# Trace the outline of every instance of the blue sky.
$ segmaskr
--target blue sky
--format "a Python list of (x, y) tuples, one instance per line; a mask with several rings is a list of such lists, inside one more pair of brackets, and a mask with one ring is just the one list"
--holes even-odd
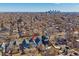
[(59, 10), (63, 12), (79, 12), (79, 4), (77, 3), (62, 3), (64, 4), (60, 3), (0, 3), (0, 12), (42, 12), (52, 10)]

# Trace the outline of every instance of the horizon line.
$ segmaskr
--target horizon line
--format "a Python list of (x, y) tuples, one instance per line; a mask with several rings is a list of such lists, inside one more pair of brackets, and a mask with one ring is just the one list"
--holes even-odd
[[(26, 11), (8, 11), (10, 12), (6, 11), (0, 11), (0, 13), (13, 13), (17, 12), (17, 13), (21, 12), (30, 13), (45, 13), (49, 11), (44, 11), (46, 12), (42, 11), (38, 12), (39, 11), (34, 12), (36, 11), (28, 11), (30, 12)], [(66, 12), (71, 13), (70, 11), (62, 11), (64, 12), (60, 11), (60, 13), (62, 13)], [(71, 12), (77, 12), (75, 13), (79, 12), (79, 11), (73, 11)]]

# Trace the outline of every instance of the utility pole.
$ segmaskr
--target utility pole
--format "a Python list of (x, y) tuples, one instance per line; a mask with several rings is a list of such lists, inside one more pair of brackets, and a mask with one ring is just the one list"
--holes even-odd
[(12, 35), (13, 31), (13, 27), (14, 25), (12, 21), (12, 18), (10, 18), (10, 35)]
[(20, 32), (23, 32), (21, 30), (21, 26), (22, 18), (21, 15), (17, 21), (17, 25), (19, 37), (21, 37)]

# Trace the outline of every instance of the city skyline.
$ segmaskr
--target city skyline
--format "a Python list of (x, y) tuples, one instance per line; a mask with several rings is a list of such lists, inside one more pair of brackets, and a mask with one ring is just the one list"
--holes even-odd
[(45, 12), (51, 10), (57, 10), (63, 12), (79, 12), (79, 4), (77, 3), (0, 3), (0, 12)]

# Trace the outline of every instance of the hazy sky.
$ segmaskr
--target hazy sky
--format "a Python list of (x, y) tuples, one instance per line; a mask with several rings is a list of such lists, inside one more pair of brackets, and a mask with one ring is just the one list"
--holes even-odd
[(52, 10), (59, 10), (65, 12), (79, 12), (79, 4), (77, 3), (62, 3), (64, 4), (60, 3), (0, 3), (0, 12), (40, 12)]

